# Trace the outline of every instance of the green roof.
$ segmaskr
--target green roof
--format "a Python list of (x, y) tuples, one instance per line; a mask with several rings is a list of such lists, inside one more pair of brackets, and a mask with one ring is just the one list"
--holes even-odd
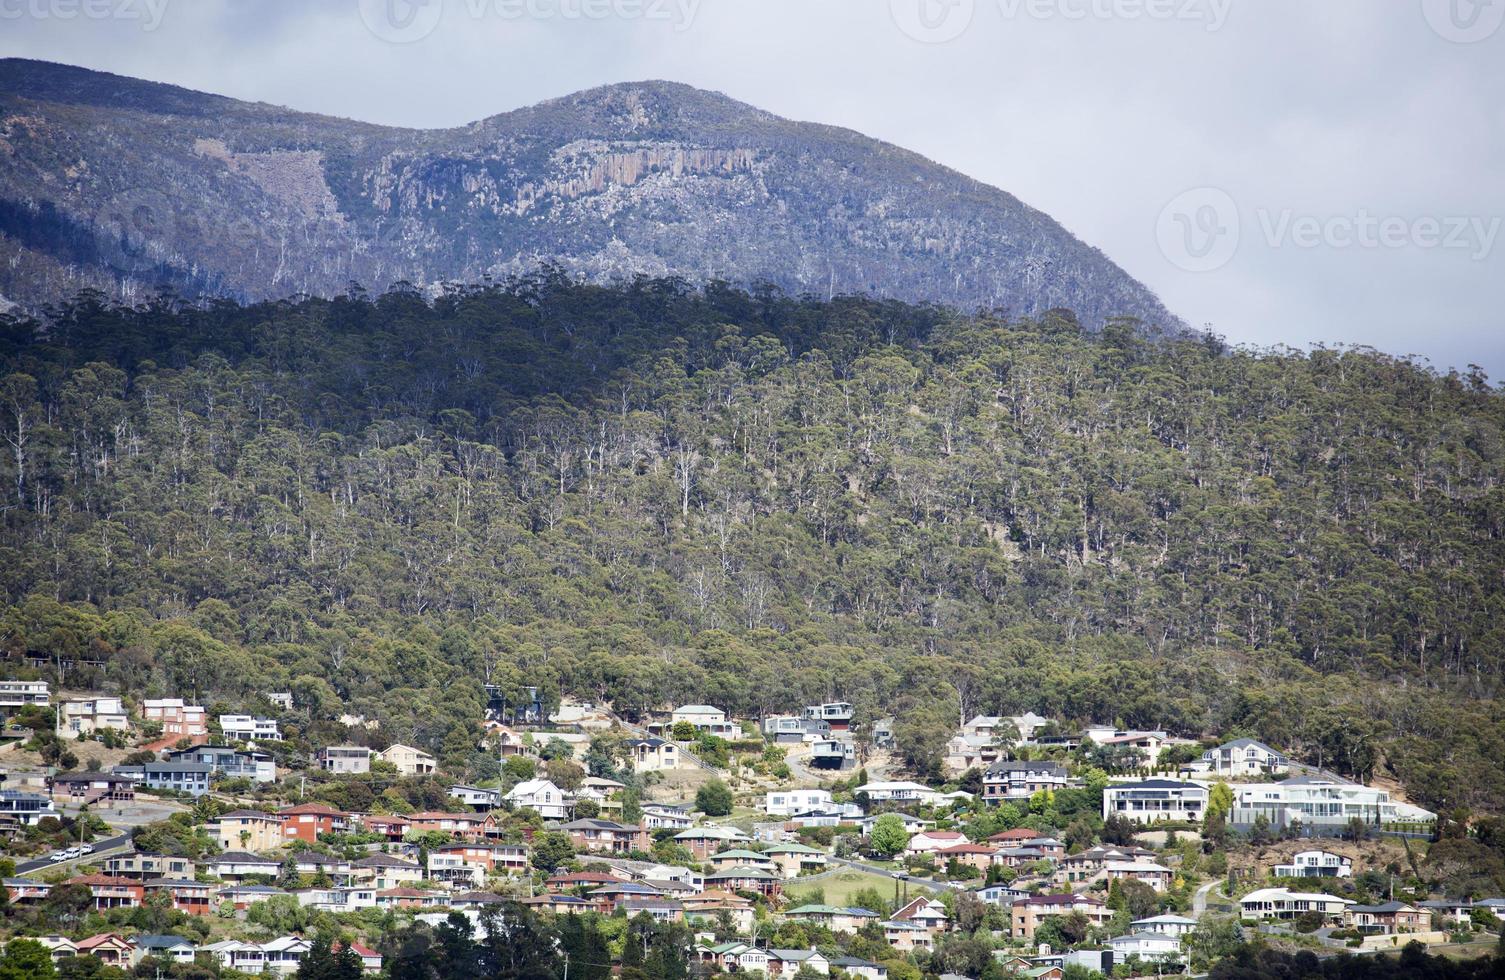
[(823, 851), (805, 845), (794, 843), (776, 845), (767, 849), (764, 853), (767, 855), (778, 853), (791, 853), (824, 855)]
[(719, 860), (728, 858), (742, 860), (766, 861), (767, 857), (763, 854), (745, 849), (731, 849), (711, 855), (710, 860)]

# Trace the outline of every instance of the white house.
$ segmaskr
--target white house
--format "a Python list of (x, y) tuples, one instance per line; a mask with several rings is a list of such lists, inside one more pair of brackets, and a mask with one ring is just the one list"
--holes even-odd
[(1348, 858), (1323, 850), (1306, 850), (1294, 855), (1290, 863), (1272, 866), (1271, 873), (1276, 877), (1326, 877), (1344, 878), (1352, 876), (1352, 863)]
[(114, 696), (99, 696), (90, 698), (66, 700), (60, 706), (62, 728), (73, 735), (92, 734), (105, 730), (128, 731), (130, 726), (128, 715), (122, 699)]
[(1280, 753), (1260, 742), (1247, 738), (1240, 738), (1203, 753), (1202, 758), (1211, 772), (1224, 776), (1238, 777), (1285, 773), (1289, 771), (1289, 760)]
[(766, 793), (765, 801), (765, 812), (772, 816), (787, 816), (795, 814), (828, 809), (833, 805), (832, 795), (828, 790), (814, 789), (798, 789)]
[(1109, 939), (1109, 945), (1113, 949), (1115, 962), (1123, 962), (1133, 955), (1146, 962), (1167, 962), (1179, 960), (1181, 956), (1181, 942), (1178, 937), (1154, 932), (1136, 932), (1129, 935)]
[(1398, 823), (1423, 825), (1434, 823), (1437, 815), (1422, 808), (1392, 800), (1387, 791), (1324, 776), (1295, 776), (1277, 783), (1231, 784), (1235, 804), (1229, 815), (1229, 823), (1240, 828), (1252, 825), (1259, 816), (1264, 816), (1274, 828), (1282, 828), (1298, 821), (1305, 827), (1342, 828), (1356, 818), (1371, 826), (1381, 827)]
[(546, 819), (568, 820), (573, 808), (573, 798), (547, 779), (531, 779), (518, 783), (502, 797), (504, 801), (512, 804), (515, 809), (530, 808)]
[(249, 715), (220, 715), (218, 719), (222, 733), (228, 739), (239, 741), (268, 740), (280, 741), (281, 737), (278, 726), (278, 722), (274, 719), (257, 717)]
[(1198, 822), (1204, 817), (1209, 799), (1208, 787), (1196, 783), (1162, 779), (1151, 779), (1138, 782), (1110, 785), (1103, 790), (1103, 817), (1121, 816), (1138, 823), (1151, 823), (1169, 821)]
[(1309, 912), (1317, 912), (1326, 917), (1341, 917), (1346, 907), (1356, 904), (1350, 900), (1323, 893), (1294, 892), (1284, 888), (1267, 888), (1250, 892), (1239, 900), (1243, 918), (1268, 919), (1292, 919)]
[(670, 725), (676, 725), (681, 722), (688, 722), (700, 731), (726, 738), (733, 738), (740, 732), (739, 726), (729, 720), (724, 710), (709, 705), (697, 704), (678, 707), (672, 711)]
[(914, 802), (927, 805), (936, 805), (944, 799), (943, 795), (919, 783), (900, 781), (870, 782), (853, 790), (855, 795), (865, 794), (871, 802)]
[(1163, 914), (1147, 918), (1132, 921), (1129, 926), (1137, 932), (1148, 932), (1177, 937), (1188, 934), (1195, 930), (1198, 923), (1196, 919), (1170, 914)]
[(19, 681), (7, 680), (0, 682), (0, 707), (20, 707), (26, 705), (47, 705), (50, 700), (49, 685), (43, 681)]

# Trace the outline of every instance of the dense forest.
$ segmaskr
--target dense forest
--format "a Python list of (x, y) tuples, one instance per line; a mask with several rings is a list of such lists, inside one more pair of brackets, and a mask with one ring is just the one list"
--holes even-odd
[(1029, 321), (858, 298), (819, 301), (660, 279), (593, 287), (551, 273), (424, 296), (410, 288), (241, 306), (161, 298), (129, 308), (86, 293), (42, 318), (0, 321), (0, 587), (7, 676), (34, 669), (62, 681), (255, 709), (264, 691), (292, 689), (305, 731), (349, 710), (382, 722), (376, 738), (421, 744), (461, 763), (474, 749), (485, 681), (609, 701), (627, 716), (683, 701), (712, 702), (744, 717), (839, 697), (856, 703), (861, 719), (893, 714), (910, 763), (931, 768), (949, 729), (970, 713), (1025, 711), (1195, 733), (1250, 734), (1347, 774), (1396, 777), (1417, 801), (1441, 810), (1505, 808), (1505, 588), (1505, 401), (1479, 372), (1442, 374), (1368, 350), (1235, 350), (1211, 336), (1147, 340), (1132, 320), (1088, 332), (1063, 310)]

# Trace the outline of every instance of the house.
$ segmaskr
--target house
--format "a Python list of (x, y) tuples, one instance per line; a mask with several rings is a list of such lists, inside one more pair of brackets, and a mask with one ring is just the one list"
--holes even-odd
[(830, 722), (791, 715), (774, 715), (763, 718), (762, 728), (763, 734), (777, 743), (799, 743), (829, 737), (832, 731)]
[(786, 816), (819, 809), (833, 805), (831, 791), (817, 789), (799, 789), (795, 790), (770, 792), (765, 795), (765, 812), (771, 816)]
[(1036, 928), (1049, 917), (1070, 915), (1074, 912), (1081, 912), (1093, 925), (1101, 925), (1110, 920), (1113, 914), (1101, 901), (1086, 895), (1065, 893), (1032, 896), (1015, 902), (1012, 907), (1011, 936), (1033, 941)]
[(194, 763), (164, 762), (154, 762), (131, 766), (115, 766), (112, 771), (116, 774), (134, 779), (139, 787), (143, 785), (151, 789), (172, 791), (196, 797), (203, 795), (209, 791), (214, 770), (210, 766)]
[(678, 844), (687, 848), (697, 860), (705, 860), (713, 854), (730, 846), (750, 843), (750, 838), (736, 827), (698, 827), (676, 834), (673, 839)]
[[(1455, 899), (1443, 899), (1419, 902), (1417, 907), (1430, 913), (1434, 927), (1440, 927), (1444, 923), (1461, 923), (1470, 921), (1473, 907), (1472, 901)], [(11, 897), (15, 900), (14, 891)]]
[(70, 885), (81, 885), (88, 888), (94, 900), (94, 908), (101, 911), (118, 907), (134, 907), (140, 905), (144, 897), (144, 887), (140, 882), (131, 879), (100, 874), (89, 874), (68, 879), (66, 883)]
[(857, 764), (855, 746), (849, 739), (838, 737), (816, 739), (812, 744), (809, 764), (812, 769), (843, 771), (856, 768)]
[(804, 718), (814, 721), (819, 721), (827, 723), (833, 732), (850, 730), (854, 709), (852, 704), (844, 702), (829, 702), (821, 704), (806, 706), (803, 713)]
[(958, 831), (939, 831), (927, 830), (913, 835), (903, 853), (905, 857), (917, 856), (968, 843), (964, 834)]
[(260, 944), (264, 957), (264, 972), (284, 976), (290, 976), (298, 971), (299, 965), (312, 946), (311, 941), (295, 936), (286, 936)]
[(221, 732), (226, 739), (237, 741), (248, 741), (263, 740), (280, 741), (281, 737), (278, 726), (278, 722), (274, 719), (257, 717), (249, 715), (219, 715), (218, 720)]
[(369, 773), (372, 750), (363, 746), (339, 745), (322, 748), (316, 754), (315, 758), (321, 769), (325, 771), (344, 775)]
[(162, 739), (172, 745), (184, 737), (191, 740), (206, 738), (209, 733), (207, 713), (203, 706), (187, 705), (182, 698), (147, 699), (142, 702), (142, 716), (145, 721), (160, 723), (162, 727)]
[(1149, 779), (1144, 781), (1109, 785), (1103, 791), (1103, 818), (1107, 819), (1114, 816), (1124, 817), (1136, 823), (1152, 823), (1168, 821), (1199, 822), (1205, 814), (1209, 798), (1208, 787), (1196, 783), (1162, 779)]
[(497, 821), (493, 815), (468, 812), (426, 811), (410, 815), (410, 830), (417, 833), (436, 832), (447, 833), (457, 837), (478, 837), (494, 835), (497, 831)]
[(1152, 932), (1136, 932), (1131, 934), (1110, 939), (1108, 943), (1114, 953), (1115, 962), (1122, 962), (1133, 956), (1144, 962), (1164, 963), (1175, 962), (1181, 960), (1181, 941), (1178, 937)]
[(196, 950), (195, 944), (181, 936), (171, 935), (137, 935), (133, 941), (137, 952), (144, 957), (148, 956), (176, 963), (193, 963)]
[(195, 864), (190, 858), (137, 852), (107, 858), (103, 863), (104, 873), (109, 876), (144, 881), (148, 879), (183, 877), (192, 877), (195, 872)]
[(1089, 728), (1083, 735), (1083, 740), (1093, 742), (1106, 748), (1134, 756), (1139, 765), (1146, 768), (1155, 767), (1164, 748), (1174, 742), (1165, 731), (1127, 731), (1110, 728)]
[(797, 877), (802, 874), (813, 874), (825, 871), (827, 866), (827, 855), (820, 850), (798, 843), (776, 844), (764, 850), (763, 856), (774, 864), (785, 879)]
[(853, 794), (859, 797), (865, 796), (870, 802), (912, 802), (927, 805), (935, 805), (942, 801), (943, 795), (921, 784), (903, 781), (878, 781), (867, 783), (855, 789)]
[(404, 887), (376, 891), (376, 907), (380, 909), (409, 909), (430, 908), (445, 905), (449, 896), (443, 892)]
[(671, 714), (670, 727), (686, 722), (692, 725), (699, 731), (724, 738), (737, 738), (740, 734), (740, 726), (730, 721), (724, 711), (709, 705), (684, 705), (673, 710)]
[(698, 946), (694, 952), (701, 964), (719, 969), (729, 973), (759, 973), (767, 975), (769, 968), (769, 952), (741, 942), (729, 942), (723, 944)]
[(193, 915), (207, 915), (211, 913), (211, 897), (212, 887), (209, 883), (196, 881), (191, 878), (164, 878), (151, 879), (144, 882), (144, 890), (147, 897), (159, 893), (167, 894), (172, 908)]
[(713, 872), (705, 877), (705, 887), (734, 892), (756, 892), (774, 900), (781, 894), (782, 888), (781, 879), (774, 873), (751, 867), (735, 867)]
[(466, 805), (485, 810), (495, 809), (502, 805), (503, 796), (501, 790), (484, 788), (460, 784), (450, 786), (448, 795), (457, 799)]
[(383, 835), (390, 843), (400, 843), (411, 828), (412, 821), (405, 816), (397, 815), (364, 814), (359, 819), (361, 827), (368, 832)]
[(549, 780), (545, 779), (530, 779), (518, 783), (503, 796), (504, 801), (510, 803), (514, 809), (531, 809), (547, 820), (565, 820), (573, 813), (574, 799)]
[(131, 941), (118, 934), (107, 933), (93, 936), (76, 942), (74, 955), (82, 957), (87, 956), (97, 959), (104, 965), (126, 970), (135, 965), (141, 959), (136, 948)]
[(1431, 929), (1431, 916), (1429, 912), (1406, 903), (1389, 901), (1375, 905), (1350, 905), (1343, 912), (1344, 925), (1361, 932), (1373, 934), (1389, 934), (1425, 931)]
[(447, 851), (434, 851), (427, 855), (426, 873), (429, 880), (440, 882), (453, 889), (465, 890), (478, 888), (484, 883), (485, 873), (484, 868), (466, 861), (462, 853)]
[(833, 932), (853, 932), (879, 920), (879, 914), (868, 909), (850, 908), (834, 905), (802, 905), (784, 912), (784, 918), (825, 927)]
[(274, 758), (266, 753), (240, 750), (224, 745), (202, 745), (168, 752), (166, 757), (169, 762), (207, 765), (216, 773), (228, 778), (243, 778), (262, 783), (273, 782), (276, 778), (276, 768)]
[(601, 819), (579, 819), (561, 825), (558, 829), (570, 835), (572, 842), (577, 850), (606, 852), (623, 854), (636, 851), (647, 852), (652, 846), (647, 832), (640, 826), (623, 824)]
[(1335, 920), (1342, 916), (1346, 908), (1355, 904), (1350, 900), (1322, 893), (1293, 892), (1284, 888), (1265, 888), (1248, 893), (1240, 899), (1241, 914), (1244, 918), (1263, 919), (1293, 919), (1309, 912), (1319, 913), (1325, 918)]
[(1026, 890), (999, 883), (984, 885), (978, 888), (974, 892), (978, 898), (986, 904), (1012, 907), (1013, 902), (1027, 897), (1030, 893)]
[(134, 801), (136, 781), (133, 777), (113, 773), (97, 772), (75, 772), (58, 774), (52, 778), (51, 794), (53, 801), (92, 805)]
[[(913, 835), (924, 831), (934, 825), (934, 821), (926, 820), (903, 813), (897, 813), (904, 825), (905, 832)], [(870, 835), (873, 827), (879, 817), (887, 814), (863, 817), (858, 823), (859, 830), (865, 836)]]
[(218, 899), (221, 903), (228, 902), (237, 911), (244, 911), (254, 904), (277, 895), (288, 894), (283, 889), (265, 885), (245, 885), (241, 884), (221, 888), (217, 894)]
[(968, 842), (942, 848), (933, 852), (937, 865), (948, 868), (952, 861), (961, 866), (970, 867), (985, 873), (993, 862), (994, 849), (989, 847)]
[(744, 866), (771, 872), (775, 870), (776, 866), (774, 862), (760, 853), (745, 849), (730, 849), (713, 854), (709, 857), (708, 862), (713, 869), (722, 870), (735, 867)]
[(1168, 891), (1174, 874), (1170, 869), (1151, 862), (1127, 861), (1110, 861), (1104, 863), (1104, 877), (1106, 881), (1123, 880), (1136, 880), (1148, 885), (1158, 892)]
[(50, 701), (49, 683), (42, 681), (0, 680), (0, 708), (16, 708), (28, 705), (48, 705)]
[(1300, 878), (1305, 877), (1325, 877), (1344, 878), (1352, 876), (1352, 861), (1341, 855), (1322, 850), (1307, 850), (1296, 853), (1289, 863), (1272, 866), (1271, 874), (1276, 877)]
[(824, 975), (829, 974), (830, 962), (820, 951), (812, 950), (768, 949), (769, 956), (768, 977), (791, 977), (803, 968), (816, 973)]
[(1501, 921), (1505, 921), (1505, 899), (1495, 897), (1478, 900), (1473, 903), (1473, 908), (1487, 911)]
[(1141, 860), (1153, 861), (1155, 853), (1141, 848), (1098, 845), (1088, 850), (1060, 858), (1057, 876), (1062, 881), (1072, 883), (1092, 880), (1104, 871), (1106, 864), (1111, 861), (1130, 862)]
[(1194, 931), (1198, 923), (1196, 919), (1170, 914), (1163, 914), (1132, 921), (1129, 925), (1137, 932), (1147, 932), (1176, 937), (1187, 935)]
[(1064, 789), (1068, 783), (1068, 771), (1063, 765), (1051, 762), (999, 761), (986, 768), (983, 779), (983, 800), (990, 803), (1027, 800), (1037, 792)]
[(424, 879), (424, 869), (419, 865), (388, 854), (373, 853), (350, 863), (352, 882), (368, 885), (377, 890), (385, 890), (416, 884)]
[(250, 809), (237, 809), (223, 813), (207, 827), (222, 850), (236, 850), (265, 851), (274, 849), (283, 843), (283, 820), (281, 816)]
[(265, 955), (260, 945), (236, 940), (225, 940), (202, 947), (202, 951), (216, 959), (223, 968), (249, 974), (262, 974), (265, 967)]
[(863, 978), (861, 980), (887, 980), (888, 971), (886, 966), (851, 956), (839, 956), (830, 960), (829, 967), (853, 977)]
[(92, 735), (103, 730), (128, 731), (130, 727), (128, 715), (122, 698), (113, 696), (96, 696), (96, 697), (63, 701), (59, 707), (61, 713), (60, 728), (74, 735)]
[(430, 753), (402, 744), (395, 744), (377, 754), (382, 760), (395, 766), (399, 773), (406, 775), (424, 775), (434, 773), (437, 768), (437, 760)]
[(1211, 772), (1221, 776), (1243, 777), (1285, 773), (1289, 771), (1289, 759), (1260, 741), (1248, 738), (1239, 738), (1204, 752), (1201, 757)]
[(0, 882), (6, 890), (12, 903), (30, 903), (42, 901), (47, 898), (51, 890), (51, 884), (40, 880), (21, 877), (7, 877)]
[(269, 704), (278, 709), (286, 711), (291, 711), (294, 706), (294, 700), (291, 692), (265, 692), (264, 696)]
[[(361, 958), (363, 972), (374, 974), (380, 973), (383, 965), (383, 958), (380, 953), (357, 942), (349, 942), (349, 948)], [(340, 950), (338, 943), (334, 949)]]
[(1382, 828), (1391, 825), (1428, 826), (1436, 822), (1436, 814), (1414, 805), (1393, 801), (1387, 791), (1325, 776), (1295, 776), (1277, 783), (1234, 784), (1229, 787), (1234, 792), (1234, 804), (1228, 818), (1230, 825), (1238, 829), (1250, 828), (1260, 816), (1264, 816), (1272, 828), (1284, 828), (1298, 821), (1305, 828), (1337, 830), (1346, 827), (1352, 819), (1359, 819), (1369, 826)]
[(324, 875), (331, 879), (335, 885), (349, 885), (354, 877), (353, 869), (346, 859), (308, 850), (292, 852), (284, 859), (292, 861), (299, 874), (308, 875)]
[(733, 928), (740, 933), (751, 932), (754, 920), (753, 905), (749, 900), (733, 893), (719, 890), (710, 890), (681, 896), (680, 901), (684, 909), (686, 920), (696, 926), (714, 925), (723, 911), (731, 920)]
[(944, 905), (937, 900), (919, 896), (892, 913), (891, 920), (917, 924), (933, 934), (944, 932), (948, 926), (949, 918)]
[(229, 882), (238, 882), (249, 876), (275, 877), (280, 871), (280, 859), (262, 856), (242, 851), (227, 851), (207, 859), (204, 864), (213, 876)]
[(318, 842), (318, 836), (323, 833), (345, 833), (349, 828), (351, 819), (349, 814), (320, 803), (304, 803), (281, 809), (279, 815), (282, 821), (282, 836), (284, 843), (296, 840), (311, 844)]
[(642, 807), (644, 827), (649, 830), (671, 829), (677, 831), (681, 831), (691, 828), (695, 821), (683, 808), (662, 804), (649, 804)]
[(527, 849), (524, 845), (495, 844), (483, 841), (465, 841), (444, 846), (438, 849), (439, 853), (456, 854), (465, 862), (479, 868), (486, 874), (496, 873), (517, 875), (527, 873)]
[(992, 843), (1007, 844), (1018, 844), (1045, 836), (1039, 832), (1029, 828), (1021, 827), (1005, 831), (992, 835), (987, 840)]
[(885, 941), (898, 952), (907, 953), (917, 949), (929, 950), (934, 948), (934, 938), (930, 930), (918, 923), (906, 920), (888, 920), (878, 924), (883, 932)]
[(681, 754), (676, 744), (656, 737), (648, 737), (628, 741), (625, 746), (629, 754), (629, 764), (635, 773), (671, 770), (678, 768)]

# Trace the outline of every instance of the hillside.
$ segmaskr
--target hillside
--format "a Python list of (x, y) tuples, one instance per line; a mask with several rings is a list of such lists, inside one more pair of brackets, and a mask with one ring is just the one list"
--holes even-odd
[(624, 714), (680, 702), (711, 702), (746, 717), (840, 696), (866, 718), (895, 713), (908, 763), (927, 772), (959, 716), (1032, 710), (1066, 719), (1253, 736), (1348, 773), (1398, 777), (1412, 799), (1434, 809), (1505, 806), (1505, 702), (1499, 698), (1505, 613), (1505, 401), (1478, 376), (1441, 375), (1370, 351), (1228, 351), (1212, 338), (1145, 343), (1127, 323), (1089, 332), (1064, 312), (1013, 321), (856, 298), (827, 303), (656, 280), (606, 289), (544, 274), (501, 286), (453, 290), (433, 302), (410, 290), (246, 305), (115, 307), (85, 295), (49, 321), (10, 320), (0, 333), (3, 526), (0, 530), (0, 632), (13, 676), (26, 655), (73, 665), (66, 680), (252, 707), (261, 691), (292, 689), (311, 731), (346, 709), (380, 720), (386, 737), (432, 748), (463, 770), (488, 681), (610, 701)]
[(443, 282), (503, 278), (550, 263), (600, 282), (646, 275), (773, 285), (793, 294), (864, 294), (1030, 315), (1065, 306), (1095, 329), (1117, 314), (1138, 317), (1147, 331), (1181, 328), (1150, 291), (1045, 215), (1007, 194), (896, 147), (842, 129), (786, 120), (717, 94), (667, 82), (630, 83), (592, 90), (449, 130), (402, 130), (295, 112), (62, 65), (11, 59), (0, 64), (0, 297), (33, 310), (89, 287), (135, 302), (166, 286), (182, 294), (260, 300), (300, 293), (335, 296), (352, 281), (381, 286), (403, 279), (427, 289)]

